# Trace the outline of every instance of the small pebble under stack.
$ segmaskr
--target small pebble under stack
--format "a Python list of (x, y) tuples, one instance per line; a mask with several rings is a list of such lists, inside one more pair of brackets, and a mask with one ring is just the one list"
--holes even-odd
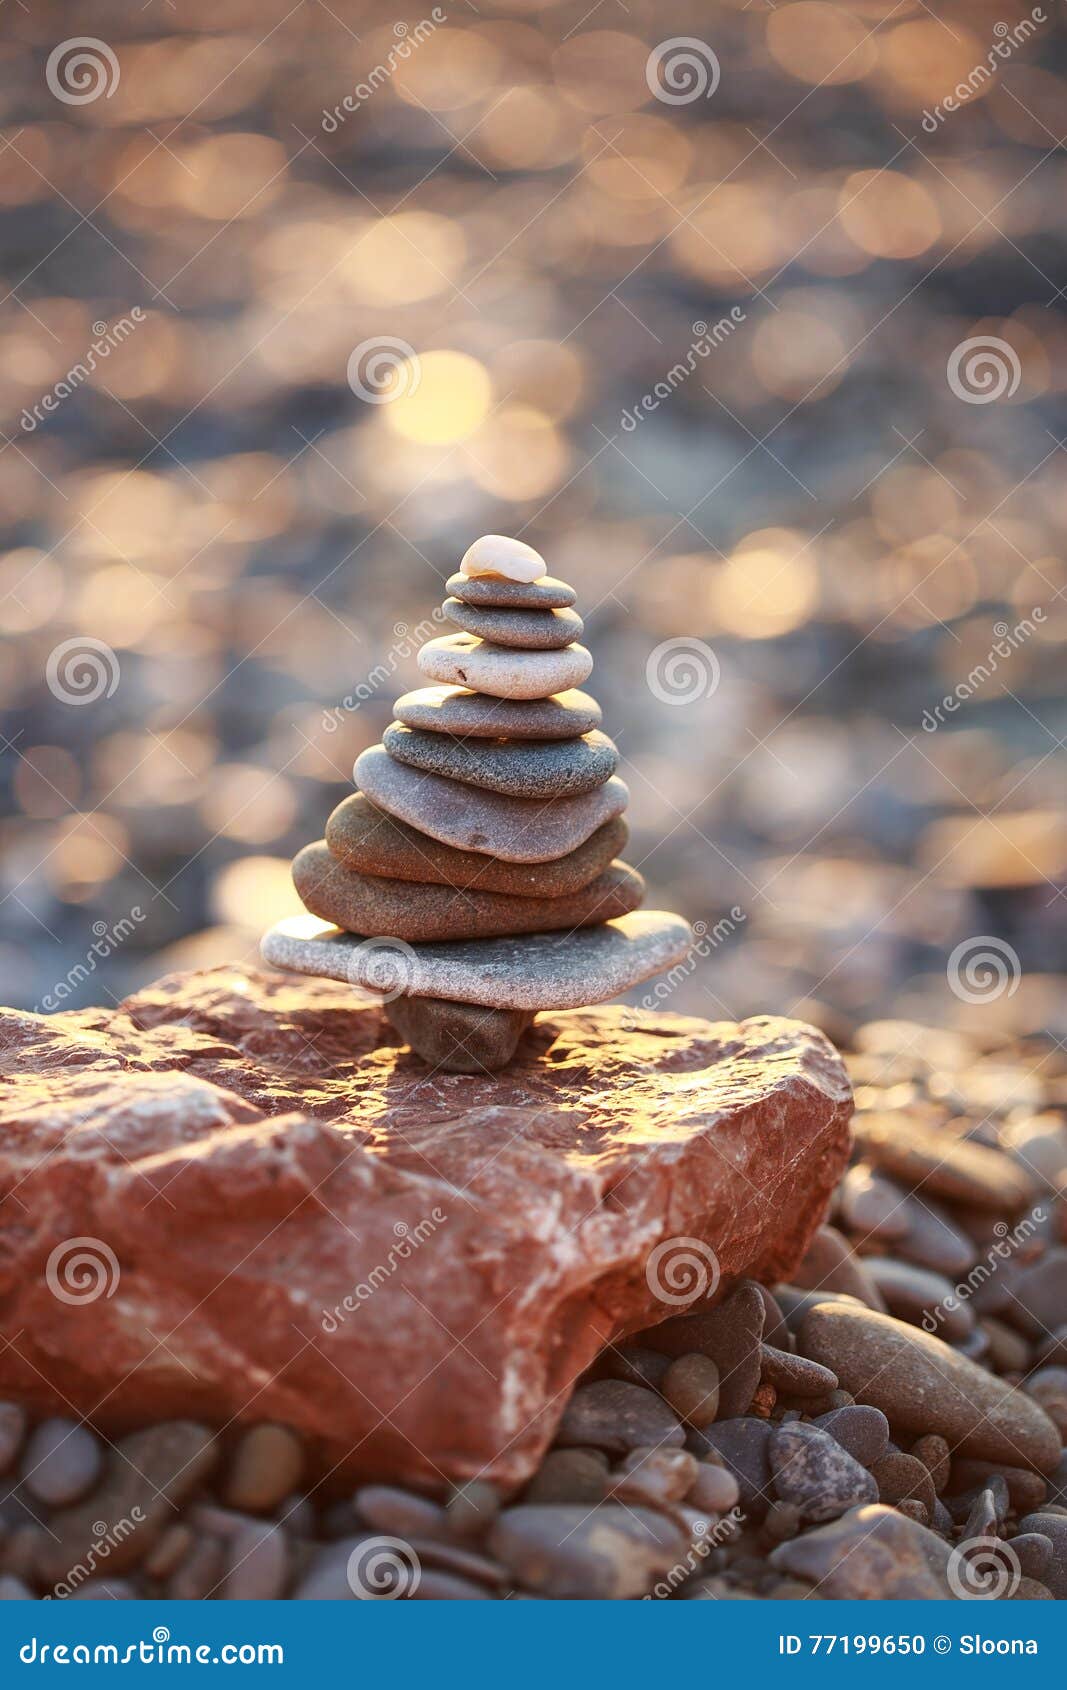
[(433, 684), (398, 698), (383, 743), (363, 751), (353, 769), (358, 789), (329, 816), (325, 839), (305, 847), (294, 860), (293, 881), (312, 918), (280, 923), (263, 940), (264, 957), (277, 966), (346, 980), (386, 996), (392, 1025), (421, 1057), (446, 1070), (472, 1072), (503, 1067), (538, 1010), (582, 1007), (611, 998), (681, 959), (692, 937), (686, 921), (665, 912), (640, 912), (643, 878), (619, 858), (629, 834), (622, 815), (629, 793), (616, 772), (619, 751), (600, 729), (601, 709), (580, 687), (593, 669), (571, 587), (547, 575), (541, 555), (518, 540), (486, 535), (470, 547), (448, 586), (443, 612), (461, 631), (430, 640), (418, 653), (419, 668)]

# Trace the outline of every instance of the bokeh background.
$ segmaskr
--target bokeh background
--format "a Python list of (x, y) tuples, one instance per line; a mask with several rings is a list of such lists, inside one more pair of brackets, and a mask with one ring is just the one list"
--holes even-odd
[[(29, 1009), (109, 1003), (160, 971), (252, 956), (262, 927), (297, 907), (287, 863), (349, 789), (352, 759), (390, 720), (390, 699), (418, 681), (413, 653), (461, 551), (482, 531), (521, 534), (578, 588), (600, 696), (632, 790), (633, 848), (656, 903), (680, 908), (709, 932), (668, 1007), (716, 1016), (801, 1009), (837, 1028), (882, 1015), (1067, 1037), (1064, 635), (1065, 113), (1062, 7), (896, 0), (449, 4), (420, 10), (346, 0), (95, 0), (91, 8), (11, 1), (3, 10), (0, 193), (5, 279), (1, 309), (0, 996)], [(88, 33), (110, 52), (79, 72), (56, 49)], [(689, 677), (648, 667), (670, 640), (689, 643)], [(691, 356), (699, 326), (728, 319), (708, 355)], [(957, 83), (992, 62), (954, 112), (942, 110)], [(688, 65), (655, 49), (691, 37)], [(984, 365), (957, 349), (993, 337)], [(992, 959), (967, 973), (966, 946)]]

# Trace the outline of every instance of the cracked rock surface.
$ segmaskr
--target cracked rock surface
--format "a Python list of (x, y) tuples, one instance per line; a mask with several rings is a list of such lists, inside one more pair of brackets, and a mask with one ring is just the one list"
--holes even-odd
[[(502, 1075), (435, 1073), (400, 1044), (381, 1007), (344, 985), (240, 966), (166, 977), (112, 1009), (43, 1016), (0, 1010), (0, 1390), (44, 1412), (86, 1413), (115, 1432), (162, 1418), (287, 1423), (340, 1475), (400, 1479), (432, 1490), (476, 1474), (512, 1488), (531, 1474), (560, 1420), (570, 1387), (605, 1343), (687, 1310), (744, 1274), (774, 1284), (796, 1269), (848, 1156), (851, 1095), (843, 1066), (825, 1037), (804, 1024), (763, 1016), (735, 1025), (613, 1007), (540, 1016)], [(704, 1286), (671, 1275), (671, 1249), (696, 1242)]]

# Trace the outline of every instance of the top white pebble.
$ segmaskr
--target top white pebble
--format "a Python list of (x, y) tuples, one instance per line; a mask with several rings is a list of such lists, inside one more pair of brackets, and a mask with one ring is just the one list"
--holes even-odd
[(468, 577), (494, 576), (520, 583), (534, 583), (548, 572), (545, 561), (537, 551), (520, 540), (499, 535), (490, 534), (481, 537), (468, 548), (461, 562), (460, 571)]

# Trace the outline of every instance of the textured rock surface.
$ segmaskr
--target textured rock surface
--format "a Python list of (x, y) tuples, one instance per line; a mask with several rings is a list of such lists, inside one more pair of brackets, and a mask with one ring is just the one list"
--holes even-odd
[[(0, 1198), (10, 1219), (0, 1241), (0, 1344), (3, 1389), (47, 1412), (91, 1411), (106, 1431), (186, 1416), (207, 1424), (271, 1420), (294, 1426), (340, 1474), (406, 1478), (431, 1487), (480, 1472), (510, 1486), (529, 1474), (562, 1414), (567, 1390), (604, 1344), (678, 1310), (659, 1300), (646, 1274), (650, 1251), (672, 1237), (698, 1237), (714, 1247), (726, 1282), (749, 1271), (772, 1281), (789, 1277), (845, 1159), (850, 1098), (842, 1066), (822, 1036), (799, 1024), (763, 1017), (737, 1026), (609, 1009), (543, 1016), (527, 1033), (506, 1077), (436, 1075), (407, 1056), (377, 1005), (362, 1006), (350, 987), (234, 967), (167, 977), (120, 1007), (43, 1016), (0, 1011), (0, 1050), (7, 1082), (0, 1111)], [(74, 1304), (54, 1295), (70, 1240), (97, 1240), (103, 1272), (95, 1295)]]

